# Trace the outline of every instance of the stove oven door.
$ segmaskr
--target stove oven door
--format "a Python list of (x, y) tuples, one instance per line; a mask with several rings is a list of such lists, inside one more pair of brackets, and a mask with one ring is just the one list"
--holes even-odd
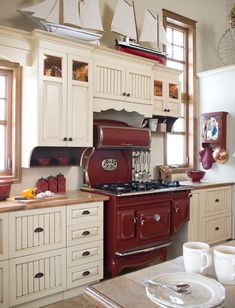
[(169, 238), (170, 234), (171, 214), (170, 202), (166, 202), (165, 206), (158, 207), (144, 210), (137, 211), (137, 222), (138, 220), (137, 229), (138, 242), (155, 241), (153, 242), (159, 241), (163, 241)]

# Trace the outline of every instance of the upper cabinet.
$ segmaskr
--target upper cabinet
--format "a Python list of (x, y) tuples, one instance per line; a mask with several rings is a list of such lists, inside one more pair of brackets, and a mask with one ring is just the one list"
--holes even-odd
[(153, 115), (169, 116), (176, 117), (181, 117), (181, 92), (179, 79), (180, 71), (173, 69), (157, 66), (159, 67), (154, 67), (153, 75), (154, 99), (154, 104)]
[(92, 64), (91, 55), (93, 47), (85, 46), (76, 43), (76, 46), (70, 45), (63, 40), (59, 42), (49, 42), (41, 37), (35, 39), (35, 44), (37, 47), (32, 54), (33, 58), (33, 62), (31, 67), (24, 67), (23, 92), (23, 166), (27, 167), (29, 163), (29, 159), (32, 149), (37, 146), (54, 146), (83, 147), (92, 146), (92, 123), (93, 119), (92, 108), (92, 95), (91, 86), (93, 78), (92, 73), (93, 69)]
[(98, 112), (104, 110), (111, 109), (120, 110), (124, 109), (130, 112), (135, 111), (147, 117), (152, 116), (153, 100), (153, 92), (152, 63), (137, 61), (129, 57), (125, 58), (121, 57), (118, 52), (106, 53), (100, 54), (96, 52), (94, 56), (94, 89), (93, 93), (94, 97), (94, 103), (93, 110)]

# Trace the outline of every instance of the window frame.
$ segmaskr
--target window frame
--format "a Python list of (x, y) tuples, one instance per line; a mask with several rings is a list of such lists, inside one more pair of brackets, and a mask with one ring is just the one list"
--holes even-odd
[[(194, 133), (196, 130), (197, 121), (196, 112), (196, 103), (195, 99), (196, 93), (196, 24), (197, 22), (193, 20), (168, 10), (162, 8), (163, 16), (163, 24), (166, 30), (168, 25), (178, 29), (183, 30), (187, 32), (187, 36), (186, 47), (187, 51), (185, 60), (186, 62), (186, 73), (184, 76), (185, 89), (185, 93), (183, 93), (181, 98), (184, 103), (186, 107), (185, 114), (185, 127), (186, 125), (185, 134), (185, 143), (186, 164), (173, 168), (173, 173), (181, 173), (185, 171), (190, 168), (194, 168), (196, 165), (196, 158), (195, 151), (196, 137)], [(167, 161), (167, 135), (165, 135), (164, 140), (164, 165)], [(182, 61), (174, 60), (175, 62), (182, 63)], [(170, 57), (166, 59), (172, 60)]]
[(3, 181), (5, 180), (15, 182), (19, 182), (21, 179), (21, 115), (22, 79), (22, 68), (18, 63), (14, 63), (9, 61), (1, 60), (0, 58), (0, 68), (1, 72), (5, 72), (8, 77), (8, 82), (10, 83), (7, 88), (8, 90), (7, 97), (8, 95), (8, 104), (10, 103), (10, 109), (8, 105), (7, 117), (7, 120), (10, 124), (10, 128), (11, 129), (7, 128), (7, 152), (6, 154), (8, 158), (7, 164), (11, 167), (9, 171), (0, 172), (0, 180)]

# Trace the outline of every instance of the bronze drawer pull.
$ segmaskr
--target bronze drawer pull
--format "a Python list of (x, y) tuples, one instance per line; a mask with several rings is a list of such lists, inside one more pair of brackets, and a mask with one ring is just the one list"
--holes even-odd
[(81, 234), (84, 236), (90, 235), (90, 231), (85, 231)]
[(40, 272), (36, 274), (35, 274), (34, 278), (40, 278), (44, 276), (45, 275), (41, 272)]
[(215, 198), (215, 202), (218, 203), (219, 201), (218, 197), (216, 200)]
[(35, 233), (39, 233), (44, 231), (44, 229), (40, 227), (36, 228), (34, 231)]
[(90, 254), (90, 252), (88, 251), (86, 251), (82, 253), (82, 256), (89, 256)]
[(82, 213), (82, 215), (89, 215), (90, 213), (90, 211), (88, 210), (84, 210)]
[(215, 230), (218, 231), (219, 229), (219, 227), (215, 227)]
[(82, 276), (86, 276), (90, 275), (90, 271), (87, 271), (83, 272)]

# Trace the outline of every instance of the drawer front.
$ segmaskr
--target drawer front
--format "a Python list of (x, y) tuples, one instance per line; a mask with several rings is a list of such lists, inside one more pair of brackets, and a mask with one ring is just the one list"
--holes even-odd
[(203, 191), (202, 196), (202, 203), (201, 210), (202, 216), (208, 216), (223, 212), (230, 210), (231, 210), (231, 188), (229, 187), (223, 187), (225, 188), (217, 189), (213, 189), (205, 191)]
[(0, 261), (8, 259), (8, 213), (0, 213)]
[(67, 231), (67, 246), (69, 247), (75, 245), (84, 244), (90, 242), (97, 241), (103, 239), (103, 224), (102, 220), (97, 222), (91, 222), (79, 224), (68, 226)]
[(84, 265), (72, 267), (67, 269), (67, 288), (73, 288), (79, 286), (80, 286), (93, 282), (97, 281), (103, 278), (103, 261), (99, 261), (97, 262), (93, 262), (84, 264)]
[(91, 262), (104, 259), (103, 258), (103, 241), (101, 240), (102, 241), (97, 241), (85, 244), (79, 245), (74, 246), (67, 248), (67, 267), (78, 266), (82, 264)]
[(0, 308), (10, 307), (9, 306), (9, 275), (8, 271), (9, 269), (8, 265), (8, 261), (4, 261), (0, 262)]
[(10, 283), (11, 287), (10, 294), (10, 305), (17, 305), (43, 297), (62, 291), (66, 288), (66, 259), (65, 250), (56, 250), (56, 251), (39, 254), (32, 256), (23, 257), (10, 260)]
[(69, 206), (68, 205), (67, 212), (67, 225), (77, 224), (78, 223), (91, 221), (102, 220), (103, 218), (103, 203), (101, 202), (94, 202), (92, 203), (87, 203)]
[(53, 207), (55, 208), (39, 209), (16, 212), (9, 213), (9, 228), (11, 231), (11, 238), (9, 250), (10, 250), (10, 258), (15, 257), (22, 256), (30, 254), (37, 253), (54, 249), (65, 247), (65, 235), (66, 231), (65, 220), (65, 207)]
[(202, 219), (201, 226), (200, 231), (201, 229), (200, 240), (208, 243), (210, 244), (215, 243), (217, 243), (231, 238), (231, 216), (229, 212), (227, 215), (222, 216), (218, 216), (207, 218)]

